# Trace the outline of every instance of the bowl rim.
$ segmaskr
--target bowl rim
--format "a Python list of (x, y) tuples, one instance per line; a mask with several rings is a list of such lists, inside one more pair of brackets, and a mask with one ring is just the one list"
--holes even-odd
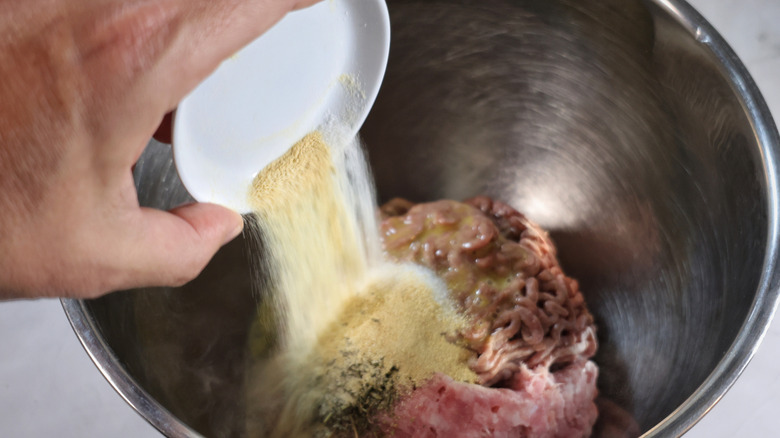
[(759, 150), (767, 199), (767, 244), (756, 294), (747, 317), (738, 334), (724, 356), (700, 386), (676, 409), (641, 437), (680, 436), (689, 430), (721, 400), (742, 373), (761, 345), (776, 311), (780, 288), (780, 273), (778, 269), (778, 249), (780, 226), (778, 222), (778, 152), (780, 148), (780, 137), (773, 117), (762, 95), (747, 69), (727, 42), (699, 12), (684, 0), (649, 0), (667, 13), (687, 30), (696, 41), (705, 46), (720, 63), (739, 102), (749, 119)]
[(188, 426), (164, 407), (155, 399), (130, 375), (96, 326), (94, 319), (90, 317), (86, 305), (87, 301), (79, 299), (61, 299), (62, 306), (74, 332), (95, 366), (114, 389), (126, 402), (150, 424), (165, 436), (175, 438), (202, 438), (200, 434)]
[[(747, 317), (735, 339), (724, 356), (700, 386), (680, 406), (641, 437), (681, 436), (699, 422), (729, 390), (754, 356), (765, 336), (776, 310), (780, 289), (780, 273), (778, 269), (778, 244), (780, 240), (780, 224), (778, 216), (778, 152), (780, 148), (780, 135), (769, 108), (749, 72), (726, 41), (702, 15), (684, 0), (646, 0), (660, 8), (685, 28), (698, 42), (706, 47), (720, 64), (740, 104), (748, 117), (758, 144), (767, 198), (767, 244), (756, 294)], [(201, 437), (201, 435), (186, 425), (147, 393), (125, 369), (98, 329), (86, 308), (86, 301), (77, 299), (61, 299), (63, 309), (76, 335), (87, 353), (100, 372), (123, 399), (150, 424), (168, 437)]]

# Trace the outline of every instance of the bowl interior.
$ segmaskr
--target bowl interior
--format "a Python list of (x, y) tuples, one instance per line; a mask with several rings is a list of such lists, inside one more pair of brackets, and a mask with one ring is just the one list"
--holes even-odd
[[(599, 387), (602, 398), (624, 408), (645, 433), (691, 398), (729, 352), (756, 300), (767, 248), (768, 212), (767, 177), (756, 132), (724, 66), (677, 19), (654, 3), (628, 0), (390, 0), (392, 43), (386, 80), (362, 132), (381, 200), (399, 196), (418, 201), (486, 195), (506, 201), (552, 232), (564, 270), (577, 279), (597, 320), (600, 345), (596, 360), (600, 367)], [(242, 390), (248, 330), (256, 308), (249, 262), (256, 250), (248, 240), (238, 239), (223, 249), (197, 280), (181, 288), (126, 291), (85, 303), (85, 308), (119, 362), (138, 385), (181, 421), (206, 436), (243, 436), (244, 399)], [(176, 177), (168, 146), (151, 143), (135, 169), (141, 204), (167, 209), (189, 199)], [(624, 419), (603, 415), (596, 432), (625, 428)]]

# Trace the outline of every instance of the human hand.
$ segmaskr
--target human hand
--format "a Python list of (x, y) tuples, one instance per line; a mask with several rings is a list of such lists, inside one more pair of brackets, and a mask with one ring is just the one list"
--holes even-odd
[(242, 216), (218, 205), (198, 203), (164, 211), (139, 207), (131, 169), (165, 115), (224, 59), (268, 29), (288, 11), (315, 3), (311, 0), (88, 0), (73, 2), (65, 0), (0, 1), (0, 165), (0, 298), (55, 296), (92, 298), (113, 290), (152, 285), (180, 285), (195, 277), (220, 247), (241, 232)]

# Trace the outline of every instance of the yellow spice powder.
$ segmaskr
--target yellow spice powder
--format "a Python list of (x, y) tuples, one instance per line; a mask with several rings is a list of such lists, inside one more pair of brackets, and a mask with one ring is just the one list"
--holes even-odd
[[(419, 268), (389, 264), (370, 272), (360, 227), (348, 185), (363, 182), (354, 180), (369, 177), (346, 167), (344, 160), (334, 160), (333, 151), (316, 131), (307, 136), (257, 175), (250, 196), (267, 253), (270, 274), (273, 320), (279, 323), (281, 349), (275, 356), (262, 355), (250, 378), (251, 392), (263, 394), (255, 412), (249, 415), (257, 425), (249, 427), (259, 435), (280, 436), (312, 436), (317, 428), (326, 435), (337, 427), (356, 427), (373, 410), (390, 408), (397, 392), (420, 385), (438, 371), (460, 381), (475, 382), (477, 377), (467, 366), (471, 352), (448, 341), (466, 322), (448, 304), (444, 287)], [(267, 345), (261, 334), (254, 342)]]
[(466, 349), (448, 341), (467, 322), (448, 306), (444, 306), (436, 300), (435, 285), (415, 270), (405, 266), (396, 266), (384, 270), (369, 281), (363, 292), (347, 301), (340, 315), (319, 338), (317, 352), (326, 361), (340, 359), (345, 351), (359, 350), (367, 360), (383, 360), (386, 365), (397, 367), (401, 383), (408, 382), (415, 386), (427, 381), (434, 373), (441, 372), (459, 381), (476, 382), (476, 376), (466, 364), (473, 353)]
[(275, 309), (282, 317), (285, 326), (281, 328), (284, 344), (293, 350), (305, 353), (311, 349), (317, 335), (338, 312), (344, 300), (352, 295), (356, 284), (364, 277), (368, 267), (360, 243), (359, 225), (349, 211), (347, 201), (340, 190), (330, 150), (320, 134), (316, 132), (307, 136), (291, 148), (287, 153), (260, 172), (255, 179), (250, 199), (268, 252), (270, 272), (275, 284), (271, 286), (274, 290)]

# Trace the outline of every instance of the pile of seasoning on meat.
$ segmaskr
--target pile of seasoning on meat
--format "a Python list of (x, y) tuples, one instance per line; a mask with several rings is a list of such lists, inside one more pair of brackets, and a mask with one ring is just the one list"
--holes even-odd
[(477, 197), (461, 203), (447, 200), (415, 205), (399, 198), (381, 206), (381, 233), (385, 251), (391, 259), (400, 262), (412, 262), (429, 268), (446, 282), (452, 300), (469, 321), (458, 333), (458, 341), (475, 353), (467, 364), (478, 377), (478, 384), (459, 382), (438, 373), (426, 383), (413, 388), (398, 401), (392, 410), (378, 414), (381, 433), (395, 437), (493, 436), (498, 437), (588, 437), (598, 415), (595, 404), (597, 367), (590, 359), (596, 352), (595, 327), (577, 283), (563, 273), (556, 258), (555, 248), (546, 232), (509, 206), (485, 197)]

